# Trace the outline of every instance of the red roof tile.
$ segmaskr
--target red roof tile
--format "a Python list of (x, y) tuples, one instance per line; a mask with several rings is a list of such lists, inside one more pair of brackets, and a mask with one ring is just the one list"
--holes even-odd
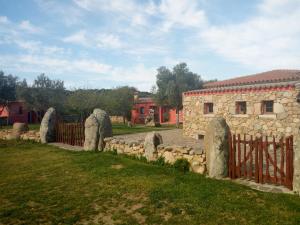
[(213, 88), (231, 86), (235, 86), (253, 84), (269, 83), (276, 82), (281, 82), (295, 80), (300, 79), (300, 70), (271, 70), (273, 71), (269, 71), (252, 75), (240, 77), (235, 78), (227, 80), (208, 83), (203, 86), (206, 88)]

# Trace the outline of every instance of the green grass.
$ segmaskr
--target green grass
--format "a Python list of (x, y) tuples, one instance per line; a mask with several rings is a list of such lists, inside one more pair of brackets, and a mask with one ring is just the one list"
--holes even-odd
[(81, 152), (70, 152), (46, 145), (24, 142), (8, 142), (0, 141), (0, 224), (107, 224), (111, 223), (120, 224), (239, 224), (285, 224), (300, 224), (300, 197), (284, 194), (262, 193), (228, 181), (219, 181), (206, 178), (201, 175), (189, 173), (181, 173), (169, 167), (165, 167), (149, 164), (122, 156), (109, 153)]
[(145, 132), (156, 131), (167, 130), (176, 128), (175, 125), (163, 125), (160, 127), (147, 127), (143, 125), (136, 125), (132, 127), (129, 127), (125, 124), (113, 124), (112, 127), (113, 131), (113, 135), (118, 135), (131, 134)]
[[(129, 127), (125, 124), (113, 124), (112, 127), (114, 136), (115, 135), (133, 134), (136, 133), (145, 132), (156, 131), (174, 129), (175, 127), (175, 125), (163, 125), (160, 127), (147, 127), (143, 125), (136, 125), (132, 127)], [(29, 124), (29, 130), (39, 130), (40, 126), (40, 124)], [(8, 125), (10, 126), (0, 126), (0, 130), (3, 129), (12, 129), (12, 125)]]

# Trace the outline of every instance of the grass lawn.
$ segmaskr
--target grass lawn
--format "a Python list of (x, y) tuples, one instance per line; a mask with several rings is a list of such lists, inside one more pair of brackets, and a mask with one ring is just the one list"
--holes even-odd
[(147, 127), (143, 125), (136, 125), (132, 127), (129, 127), (125, 124), (113, 124), (112, 127), (113, 131), (113, 135), (116, 135), (131, 134), (145, 132), (156, 131), (167, 130), (176, 128), (176, 126), (174, 125), (163, 125), (160, 127)]
[[(175, 127), (175, 125), (163, 125), (160, 127), (148, 127), (141, 125), (136, 125), (132, 127), (129, 127), (125, 124), (113, 124), (112, 127), (114, 136), (115, 135), (117, 135), (130, 134), (143, 132), (156, 131), (172, 129), (176, 128)], [(29, 124), (29, 130), (39, 130), (40, 126), (40, 124)], [(12, 126), (10, 125), (8, 126), (0, 126), (0, 130), (3, 129), (12, 129)]]
[(231, 224), (283, 224), (300, 224), (300, 197), (284, 194), (262, 193), (228, 181), (220, 181), (208, 179), (201, 175), (189, 173), (184, 174), (171, 168), (153, 165), (110, 153), (80, 152), (70, 152), (45, 145), (26, 142), (10, 142), (0, 141), (0, 224), (131, 224)]

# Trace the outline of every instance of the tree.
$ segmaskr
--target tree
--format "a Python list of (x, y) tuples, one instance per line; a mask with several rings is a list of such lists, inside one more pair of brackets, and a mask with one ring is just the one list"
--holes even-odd
[(121, 116), (123, 117), (123, 121), (125, 124), (125, 119), (130, 120), (131, 114), (131, 110), (133, 106), (133, 102), (134, 94), (137, 90), (133, 87), (123, 86), (125, 87), (120, 87), (112, 90), (110, 94), (109, 93), (111, 101), (110, 102), (107, 106), (110, 108), (111, 114)]
[(103, 107), (103, 102), (102, 91), (94, 90), (87, 90), (79, 89), (70, 92), (67, 97), (66, 103), (65, 107), (66, 107), (68, 112), (74, 113), (76, 114), (80, 114), (82, 118), (84, 118), (88, 116), (93, 110), (95, 108), (99, 107)]
[(33, 85), (29, 86), (25, 80), (19, 83), (17, 90), (17, 95), (18, 99), (24, 100), (29, 108), (35, 111), (46, 111), (49, 107), (53, 107), (60, 111), (64, 111), (65, 107), (64, 107), (66, 96), (66, 91), (64, 86), (64, 82), (59, 80), (52, 80), (44, 74), (40, 74), (34, 81)]
[(5, 103), (8, 101), (12, 101), (16, 100), (16, 90), (18, 78), (14, 76), (10, 75), (5, 75), (4, 72), (0, 71), (0, 103)]
[(156, 80), (157, 87), (157, 91), (155, 97), (156, 102), (160, 105), (167, 105), (176, 108), (176, 126), (179, 127), (179, 112), (182, 107), (182, 93), (186, 91), (198, 89), (202, 89), (203, 82), (200, 76), (190, 71), (189, 70), (186, 63), (180, 63), (174, 66), (172, 71), (165, 67), (158, 68), (157, 73), (157, 82)]

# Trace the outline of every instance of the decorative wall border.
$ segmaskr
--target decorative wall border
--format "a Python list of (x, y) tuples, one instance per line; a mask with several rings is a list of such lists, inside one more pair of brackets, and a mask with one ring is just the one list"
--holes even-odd
[(264, 86), (260, 87), (248, 87), (234, 88), (230, 88), (222, 90), (217, 90), (207, 89), (196, 91), (185, 92), (184, 91), (183, 96), (198, 96), (203, 95), (222, 94), (232, 94), (239, 93), (258, 92), (278, 91), (292, 90), (295, 89), (295, 85), (293, 84), (288, 84), (288, 85), (272, 87), (268, 87)]

